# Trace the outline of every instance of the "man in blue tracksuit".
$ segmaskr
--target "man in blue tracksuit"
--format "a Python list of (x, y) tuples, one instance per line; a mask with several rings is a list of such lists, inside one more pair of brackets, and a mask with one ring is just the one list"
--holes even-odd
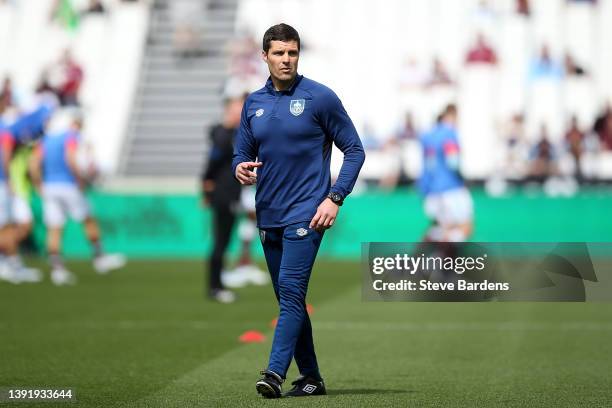
[[(352, 190), (365, 157), (359, 137), (339, 98), (327, 87), (297, 74), (300, 46), (300, 39), (296, 30), (285, 24), (278, 24), (268, 29), (263, 38), (263, 59), (268, 65), (270, 76), (265, 86), (248, 97), (244, 105), (233, 157), (233, 172), (242, 185), (257, 184), (256, 211), (261, 240), (280, 310), (268, 366), (256, 386), (259, 393), (268, 398), (281, 397), (281, 387), (292, 359), (296, 360), (301, 376), (285, 396), (325, 395), (325, 387), (319, 371), (313, 344), (311, 324), (306, 309), (305, 299), (311, 271), (325, 229), (332, 227), (344, 199)], [(332, 142), (344, 153), (344, 160), (337, 182), (332, 187), (330, 180), (330, 165)]]

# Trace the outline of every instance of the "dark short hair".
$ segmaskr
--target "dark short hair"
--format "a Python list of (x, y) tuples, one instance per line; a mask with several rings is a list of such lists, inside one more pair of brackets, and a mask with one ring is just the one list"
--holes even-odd
[(270, 47), (270, 42), (273, 41), (284, 41), (282, 42), (296, 41), (298, 46), (298, 50), (300, 50), (300, 38), (298, 32), (291, 26), (287, 24), (281, 23), (268, 28), (265, 32), (263, 38), (262, 47), (264, 52), (267, 53)]
[(453, 103), (449, 103), (445, 108), (442, 114), (443, 115), (445, 116), (449, 114), (457, 114), (457, 106)]

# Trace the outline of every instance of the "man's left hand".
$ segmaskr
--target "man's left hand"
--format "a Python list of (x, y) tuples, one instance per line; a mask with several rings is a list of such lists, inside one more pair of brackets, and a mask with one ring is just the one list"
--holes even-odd
[(318, 206), (317, 211), (310, 223), (310, 227), (318, 231), (322, 231), (329, 228), (333, 226), (339, 210), (339, 206), (332, 201), (328, 198), (327, 198)]

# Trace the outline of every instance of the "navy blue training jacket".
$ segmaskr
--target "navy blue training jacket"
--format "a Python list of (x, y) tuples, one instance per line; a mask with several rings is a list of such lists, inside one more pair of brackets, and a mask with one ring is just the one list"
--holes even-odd
[[(232, 170), (234, 175), (238, 163), (259, 160), (263, 165), (257, 169), (256, 211), (259, 228), (281, 227), (299, 222), (310, 221), (316, 212), (317, 207), (326, 197), (331, 190), (345, 197), (351, 192), (365, 158), (363, 147), (353, 124), (337, 95), (328, 87), (302, 76), (298, 75), (290, 89), (282, 91), (276, 91), (270, 77), (264, 87), (249, 95), (244, 105), (233, 155)], [(332, 142), (345, 154), (339, 177), (331, 187), (330, 166)]]

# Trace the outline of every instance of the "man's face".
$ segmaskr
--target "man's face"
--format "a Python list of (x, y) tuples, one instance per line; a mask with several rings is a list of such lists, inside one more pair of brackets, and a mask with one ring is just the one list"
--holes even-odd
[(298, 45), (296, 41), (292, 41), (286, 42), (274, 40), (270, 42), (270, 47), (267, 53), (262, 52), (263, 60), (267, 63), (271, 77), (283, 82), (288, 82), (293, 80), (297, 73), (299, 54)]
[(453, 111), (448, 112), (444, 115), (443, 119), (446, 123), (451, 125), (452, 126), (456, 126), (457, 124), (457, 111), (455, 110)]

